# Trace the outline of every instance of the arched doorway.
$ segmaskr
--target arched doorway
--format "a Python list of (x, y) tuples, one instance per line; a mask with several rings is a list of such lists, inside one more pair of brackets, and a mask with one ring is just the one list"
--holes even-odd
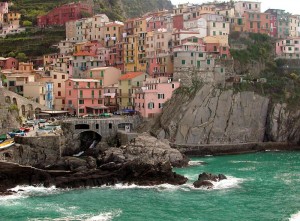
[(35, 116), (32, 115), (34, 115), (33, 108), (32, 104), (27, 104), (27, 118), (31, 119)]
[(21, 108), (21, 112), (22, 116), (24, 116), (25, 118), (26, 112), (25, 105), (22, 105)]
[(15, 98), (13, 98), (13, 104), (16, 105), (17, 105), (17, 99)]
[(41, 108), (35, 108), (35, 114), (37, 115), (41, 113)]
[(81, 133), (80, 133), (79, 137), (80, 141), (80, 147), (81, 151), (85, 151), (85, 150), (94, 148), (97, 144), (101, 141), (102, 137), (101, 135), (93, 131), (85, 131)]
[(6, 96), (5, 98), (5, 102), (9, 104), (11, 104), (11, 100), (10, 96)]

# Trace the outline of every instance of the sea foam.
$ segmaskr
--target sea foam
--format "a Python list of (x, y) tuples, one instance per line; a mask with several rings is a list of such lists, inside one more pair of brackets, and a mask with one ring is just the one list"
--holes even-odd
[(291, 215), (291, 219), (290, 217), (289, 221), (299, 221), (300, 219), (300, 210), (298, 213)]
[(120, 210), (115, 210), (117, 211), (107, 212), (101, 213), (97, 215), (93, 214), (86, 214), (74, 215), (58, 218), (50, 218), (44, 217), (46, 218), (40, 218), (30, 219), (30, 221), (74, 221), (72, 220), (81, 221), (110, 221), (119, 216), (123, 212)]

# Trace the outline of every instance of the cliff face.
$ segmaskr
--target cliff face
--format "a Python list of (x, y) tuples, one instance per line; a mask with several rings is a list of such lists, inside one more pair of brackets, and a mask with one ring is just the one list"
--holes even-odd
[(228, 144), (270, 141), (291, 142), (298, 143), (299, 139), (300, 117), (300, 111), (292, 112), (286, 110), (286, 105), (275, 104), (271, 104), (267, 98), (248, 91), (235, 93), (231, 90), (222, 90), (206, 85), (198, 92), (194, 98), (189, 98), (185, 95), (177, 94), (167, 104), (162, 115), (159, 120), (158, 125), (151, 131), (161, 138), (168, 138), (172, 142), (179, 144)]

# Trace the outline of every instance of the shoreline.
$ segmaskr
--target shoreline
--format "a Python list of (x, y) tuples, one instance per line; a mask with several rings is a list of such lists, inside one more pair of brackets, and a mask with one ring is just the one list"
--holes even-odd
[(300, 145), (290, 143), (282, 142), (255, 142), (251, 143), (227, 144), (207, 144), (195, 145), (191, 144), (187, 145), (188, 144), (182, 144), (170, 143), (171, 147), (178, 150), (182, 153), (189, 157), (190, 156), (201, 157), (209, 155), (215, 156), (228, 155), (236, 155), (243, 154), (260, 152), (265, 151), (300, 151)]

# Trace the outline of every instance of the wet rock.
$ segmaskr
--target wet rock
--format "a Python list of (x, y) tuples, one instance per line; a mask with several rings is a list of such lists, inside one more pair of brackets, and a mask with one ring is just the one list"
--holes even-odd
[(193, 183), (193, 184), (195, 188), (204, 187), (202, 186), (211, 188), (213, 187), (213, 183), (211, 182), (218, 182), (224, 179), (228, 179), (227, 178), (225, 175), (221, 174), (216, 175), (214, 174), (203, 172), (204, 173), (200, 174), (199, 173), (198, 180)]
[(195, 188), (200, 188), (205, 187), (209, 189), (213, 188), (213, 183), (211, 183), (211, 182), (207, 180), (203, 180), (203, 181), (198, 180), (193, 183), (193, 184)]

